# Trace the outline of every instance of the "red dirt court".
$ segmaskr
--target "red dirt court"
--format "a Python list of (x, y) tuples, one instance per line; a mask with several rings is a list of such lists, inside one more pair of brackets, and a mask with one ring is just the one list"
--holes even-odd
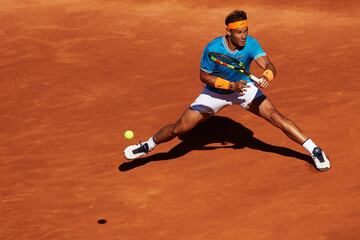
[[(74, 0), (2, 0), (0, 12), (0, 112), (0, 170), (1, 218), (0, 239), (47, 239), (188, 240), (258, 240), (262, 239), (321, 240), (360, 240), (360, 187), (358, 135), (360, 130), (359, 25), (360, 5), (358, 1), (249, 1), (245, 3), (233, 0), (213, 1), (156, 1)], [(277, 68), (278, 76), (265, 93), (283, 113), (295, 122), (326, 151), (332, 161), (332, 170), (323, 173), (317, 172), (309, 162), (309, 158), (304, 149), (291, 141), (281, 132), (264, 121), (237, 107), (227, 108), (182, 138), (159, 146), (149, 158), (127, 163), (121, 153), (126, 146), (148, 138), (163, 125), (174, 122), (203, 89), (199, 79), (199, 64), (203, 47), (212, 39), (224, 33), (224, 18), (233, 9), (244, 9), (248, 12), (250, 34), (257, 38)], [(123, 132), (129, 128), (135, 132), (134, 140), (123, 139)], [(257, 75), (261, 71), (255, 65), (253, 70)], [(103, 225), (98, 223), (100, 219), (107, 220)]]

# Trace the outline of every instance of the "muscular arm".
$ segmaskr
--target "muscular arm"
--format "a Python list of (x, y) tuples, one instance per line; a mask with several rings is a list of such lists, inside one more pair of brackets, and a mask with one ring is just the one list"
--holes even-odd
[(211, 74), (204, 71), (200, 70), (200, 78), (201, 82), (202, 82), (207, 85), (212, 86), (214, 87), (215, 85), (216, 76), (214, 76)]
[[(216, 88), (215, 83), (217, 76), (215, 76), (200, 69), (200, 80), (205, 84)], [(246, 87), (246, 82), (245, 80), (241, 80), (238, 82), (231, 82), (229, 88), (229, 90), (236, 91), (238, 91), (240, 95), (243, 95), (242, 91), (243, 92), (247, 86)]]
[(261, 68), (265, 70), (267, 69), (271, 70), (274, 74), (274, 78), (276, 74), (276, 70), (275, 67), (268, 57), (267, 56), (263, 56), (258, 58), (255, 61)]
[(276, 70), (274, 66), (270, 60), (267, 56), (263, 56), (258, 58), (254, 61), (264, 70), (262, 77), (263, 81), (259, 84), (257, 85), (263, 88), (267, 88), (269, 84), (269, 82), (275, 78), (276, 74)]

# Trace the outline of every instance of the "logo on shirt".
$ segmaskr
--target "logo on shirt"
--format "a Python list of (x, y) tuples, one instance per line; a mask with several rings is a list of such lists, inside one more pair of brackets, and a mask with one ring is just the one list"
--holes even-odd
[(243, 55), (239, 55), (235, 57), (237, 58), (236, 59), (240, 61), (246, 57)]

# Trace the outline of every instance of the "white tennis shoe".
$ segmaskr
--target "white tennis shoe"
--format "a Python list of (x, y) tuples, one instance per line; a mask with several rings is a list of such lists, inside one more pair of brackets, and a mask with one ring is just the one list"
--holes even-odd
[(145, 155), (150, 151), (149, 147), (147, 143), (138, 143), (140, 144), (131, 145), (125, 148), (124, 151), (124, 155), (127, 160), (133, 160), (140, 157)]
[(330, 169), (330, 162), (328, 158), (327, 158), (325, 154), (320, 147), (315, 147), (312, 152), (311, 156), (314, 161), (315, 165), (317, 169), (317, 170), (322, 171), (326, 171)]

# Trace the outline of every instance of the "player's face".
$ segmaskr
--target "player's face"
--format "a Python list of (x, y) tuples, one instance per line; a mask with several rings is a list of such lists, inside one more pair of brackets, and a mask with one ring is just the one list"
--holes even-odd
[(244, 27), (246, 28), (242, 28), (234, 29), (230, 30), (230, 37), (232, 42), (237, 48), (241, 48), (245, 46), (247, 35), (248, 37), (248, 27)]

